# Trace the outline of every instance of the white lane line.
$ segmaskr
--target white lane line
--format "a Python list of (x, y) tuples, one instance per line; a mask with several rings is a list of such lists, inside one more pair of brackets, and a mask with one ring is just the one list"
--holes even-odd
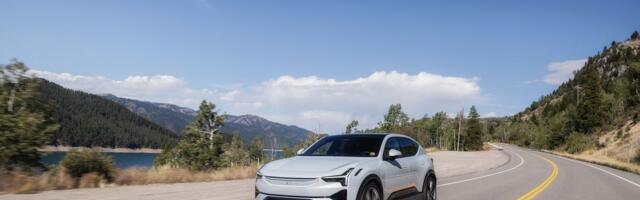
[(618, 175), (595, 166), (591, 164), (587, 164), (583, 162), (581, 162), (571, 159), (556, 155), (551, 154), (547, 154), (549, 155), (566, 160), (576, 163), (578, 163), (592, 168), (603, 172), (618, 178), (631, 184), (639, 188), (640, 188), (640, 184), (634, 182)]
[(472, 178), (463, 180), (456, 181), (448, 183), (442, 184), (437, 185), (437, 187), (442, 187), (457, 184), (466, 182), (480, 179), (492, 176), (497, 175), (511, 171), (523, 165), (525, 161), (521, 155), (513, 151), (509, 151), (511, 152), (518, 156), (520, 160), (520, 163), (516, 166), (512, 168), (502, 171), (490, 174)]

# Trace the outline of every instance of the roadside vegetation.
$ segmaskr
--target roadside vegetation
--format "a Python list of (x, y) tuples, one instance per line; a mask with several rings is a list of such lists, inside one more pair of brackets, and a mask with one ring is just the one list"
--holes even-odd
[(640, 166), (640, 114), (640, 36), (636, 30), (627, 41), (619, 42), (613, 41), (610, 46), (605, 46), (601, 52), (594, 56), (588, 58), (583, 68), (575, 72), (574, 78), (560, 85), (558, 89), (534, 102), (525, 110), (511, 117), (497, 127), (498, 131), (492, 138), (500, 138), (500, 141), (513, 143), (532, 148), (550, 150), (558, 154), (574, 158), (610, 166), (638, 173)]
[(52, 190), (60, 190), (80, 188), (92, 188), (134, 185), (159, 184), (216, 181), (255, 178), (255, 173), (261, 164), (247, 166), (219, 168), (219, 169), (208, 171), (194, 171), (180, 168), (162, 167), (150, 168), (152, 169), (140, 168), (114, 169), (113, 177), (111, 181), (95, 172), (85, 173), (80, 178), (74, 177), (65, 167), (56, 167), (44, 172), (38, 173), (18, 170), (6, 171), (0, 170), (0, 194), (5, 193), (17, 193), (21, 194)]

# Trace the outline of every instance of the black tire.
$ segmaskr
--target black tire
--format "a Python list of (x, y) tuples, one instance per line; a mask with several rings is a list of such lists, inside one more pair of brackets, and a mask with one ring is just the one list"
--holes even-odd
[(436, 200), (437, 198), (437, 185), (436, 178), (432, 175), (428, 175), (425, 179), (425, 180), (423, 184), (423, 191), (422, 189), (423, 196), (425, 200)]
[(373, 181), (369, 181), (364, 187), (361, 187), (358, 193), (357, 200), (381, 200), (383, 199), (382, 192), (378, 185), (374, 182)]

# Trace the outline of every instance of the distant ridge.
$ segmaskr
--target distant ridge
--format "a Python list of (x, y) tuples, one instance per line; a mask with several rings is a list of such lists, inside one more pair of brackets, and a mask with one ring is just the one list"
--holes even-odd
[[(302, 142), (307, 138), (311, 131), (295, 126), (273, 122), (259, 116), (253, 115), (241, 115), (239, 116), (224, 114), (225, 123), (220, 132), (230, 135), (237, 134), (247, 143), (257, 137), (262, 138), (265, 147), (270, 149), (273, 145), (276, 149), (297, 144)], [(198, 111), (192, 109), (164, 103), (157, 103), (119, 97), (108, 94), (101, 96), (122, 105), (131, 111), (145, 118), (178, 134), (192, 121)]]

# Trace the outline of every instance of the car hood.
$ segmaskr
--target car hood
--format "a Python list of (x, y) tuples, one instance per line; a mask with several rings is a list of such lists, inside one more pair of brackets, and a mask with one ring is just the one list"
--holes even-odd
[(307, 178), (315, 178), (324, 176), (339, 175), (343, 173), (348, 169), (357, 165), (358, 163), (374, 159), (376, 158), (346, 157), (335, 157), (313, 156), (297, 156), (295, 157), (270, 162), (260, 169), (260, 173), (265, 176), (284, 177)]

